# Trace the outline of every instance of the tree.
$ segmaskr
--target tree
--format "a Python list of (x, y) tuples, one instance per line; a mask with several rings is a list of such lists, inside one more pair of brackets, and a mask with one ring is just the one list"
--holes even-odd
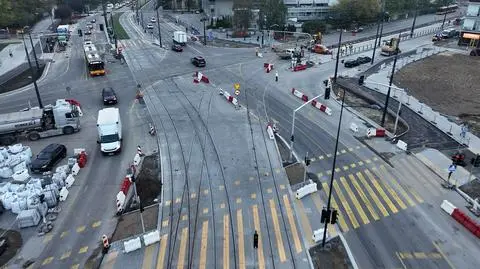
[(259, 25), (263, 30), (263, 27), (267, 29), (271, 28), (272, 25), (279, 25), (276, 27), (282, 28), (285, 24), (286, 20), (287, 8), (283, 2), (283, 0), (263, 0), (261, 7), (261, 14), (264, 19), (259, 21)]
[(334, 18), (337, 24), (341, 27), (346, 28), (371, 22), (376, 21), (376, 20), (381, 9), (381, 2), (378, 0), (339, 0), (337, 4), (332, 7), (334, 14)]
[(235, 0), (233, 4), (233, 26), (235, 30), (245, 32), (248, 30), (252, 16), (251, 10), (252, 6), (252, 1), (250, 0)]
[(308, 21), (303, 23), (302, 27), (302, 31), (306, 33), (313, 34), (311, 35), (316, 34), (319, 32), (324, 33), (326, 30), (326, 24), (324, 21), (318, 20), (311, 20), (313, 21)]
[(55, 18), (64, 19), (66, 19), (70, 18), (72, 13), (72, 9), (67, 5), (63, 4), (64, 5), (59, 5), (55, 10)]
[(15, 28), (22, 28), (23, 26), (30, 25), (34, 23), (41, 18), (44, 12), (48, 12), (51, 7), (55, 2), (52, 0), (24, 0), (20, 1), (8, 0), (0, 0), (0, 28), (8, 27)]

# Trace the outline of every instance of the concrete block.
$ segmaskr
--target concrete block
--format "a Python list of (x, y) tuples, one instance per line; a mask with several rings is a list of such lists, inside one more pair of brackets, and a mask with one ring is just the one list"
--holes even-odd
[(447, 213), (450, 215), (452, 215), (453, 212), (456, 208), (453, 204), (446, 200), (443, 200), (442, 205), (441, 203), (441, 208)]
[(352, 122), (350, 126), (350, 130), (351, 130), (355, 133), (357, 133), (359, 130), (357, 124), (353, 123)]
[(80, 170), (80, 168), (78, 164), (78, 163), (75, 163), (73, 166), (71, 172), (72, 170), (72, 175), (76, 176), (76, 174), (77, 176)]
[(269, 136), (270, 139), (273, 140), (275, 139), (274, 133), (272, 127), (270, 126), (267, 127), (267, 132)]
[(65, 180), (65, 182), (66, 188), (70, 188), (73, 184), (75, 180), (75, 179), (72, 174), (69, 174)]
[[(323, 238), (324, 228), (322, 228), (314, 231), (312, 236), (312, 240), (316, 243), (317, 243), (324, 239)], [(328, 231), (327, 229), (326, 238), (327, 240), (329, 236), (328, 234)]]
[(59, 196), (59, 200), (61, 201), (65, 201), (68, 196), (69, 192), (64, 186), (60, 191)]
[(407, 143), (403, 142), (405, 141), (399, 140), (398, 141), (396, 145), (397, 147), (405, 151), (407, 151)]
[(147, 246), (155, 243), (160, 241), (160, 235), (158, 230), (155, 231), (147, 234), (146, 233), (143, 237), (145, 246)]
[(127, 253), (134, 251), (141, 248), (141, 242), (140, 237), (138, 237), (124, 242), (124, 252)]
[(308, 195), (317, 191), (317, 184), (313, 182), (311, 183), (306, 185), (302, 187), (296, 191), (296, 198), (299, 199), (300, 199)]

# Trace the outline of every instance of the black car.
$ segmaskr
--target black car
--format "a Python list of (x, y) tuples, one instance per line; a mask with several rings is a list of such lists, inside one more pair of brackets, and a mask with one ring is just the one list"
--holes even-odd
[(191, 58), (191, 63), (196, 66), (199, 67), (204, 67), (206, 66), (206, 62), (204, 58), (200, 56), (195, 56), (197, 57)]
[(352, 68), (357, 66), (361, 64), (357, 61), (359, 60), (349, 60), (344, 62), (344, 66), (347, 68)]
[(367, 56), (361, 56), (363, 57), (358, 57), (357, 60), (358, 63), (359, 61), (359, 64), (363, 64), (371, 62), (371, 58)]
[(32, 161), (30, 168), (33, 173), (39, 173), (49, 171), (61, 160), (67, 156), (67, 150), (65, 146), (61, 144), (51, 144), (46, 147), (37, 155), (36, 159)]
[(182, 52), (183, 50), (182, 46), (181, 46), (177, 44), (173, 44), (171, 48), (173, 49), (171, 50), (178, 52)]
[(117, 104), (118, 100), (115, 91), (114, 92), (113, 88), (110, 87), (108, 88), (103, 88), (102, 91), (102, 98), (104, 105), (113, 104)]

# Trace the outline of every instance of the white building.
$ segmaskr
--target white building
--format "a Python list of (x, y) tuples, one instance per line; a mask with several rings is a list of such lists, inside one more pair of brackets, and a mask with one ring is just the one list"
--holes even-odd
[(480, 34), (480, 0), (474, 0), (476, 1), (470, 0), (468, 6), (462, 26), (461, 31), (459, 42), (459, 45), (467, 45), (477, 47), (479, 46)]
[(284, 0), (284, 3), (287, 7), (287, 19), (295, 21), (304, 21), (320, 19), (325, 19), (329, 17), (330, 11), (331, 6), (337, 3), (337, 0)]

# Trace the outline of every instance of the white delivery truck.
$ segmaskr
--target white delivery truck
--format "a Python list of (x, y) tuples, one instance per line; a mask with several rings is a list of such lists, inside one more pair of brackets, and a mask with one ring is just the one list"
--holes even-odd
[(119, 112), (119, 108), (106, 108), (99, 111), (97, 121), (98, 139), (97, 143), (100, 144), (100, 148), (101, 152), (105, 155), (112, 155), (121, 151), (122, 135), (122, 126)]
[(60, 99), (56, 101), (55, 105), (47, 105), (42, 109), (38, 108), (32, 108), (22, 111), (0, 114), (0, 144), (7, 145), (12, 144), (16, 141), (18, 137), (25, 137), (32, 141), (47, 137), (66, 134), (72, 134), (75, 132), (80, 130), (80, 113), (77, 107), (64, 99)]
[(184, 46), (186, 45), (187, 41), (187, 34), (185, 32), (181, 31), (174, 31), (173, 39), (174, 43)]

